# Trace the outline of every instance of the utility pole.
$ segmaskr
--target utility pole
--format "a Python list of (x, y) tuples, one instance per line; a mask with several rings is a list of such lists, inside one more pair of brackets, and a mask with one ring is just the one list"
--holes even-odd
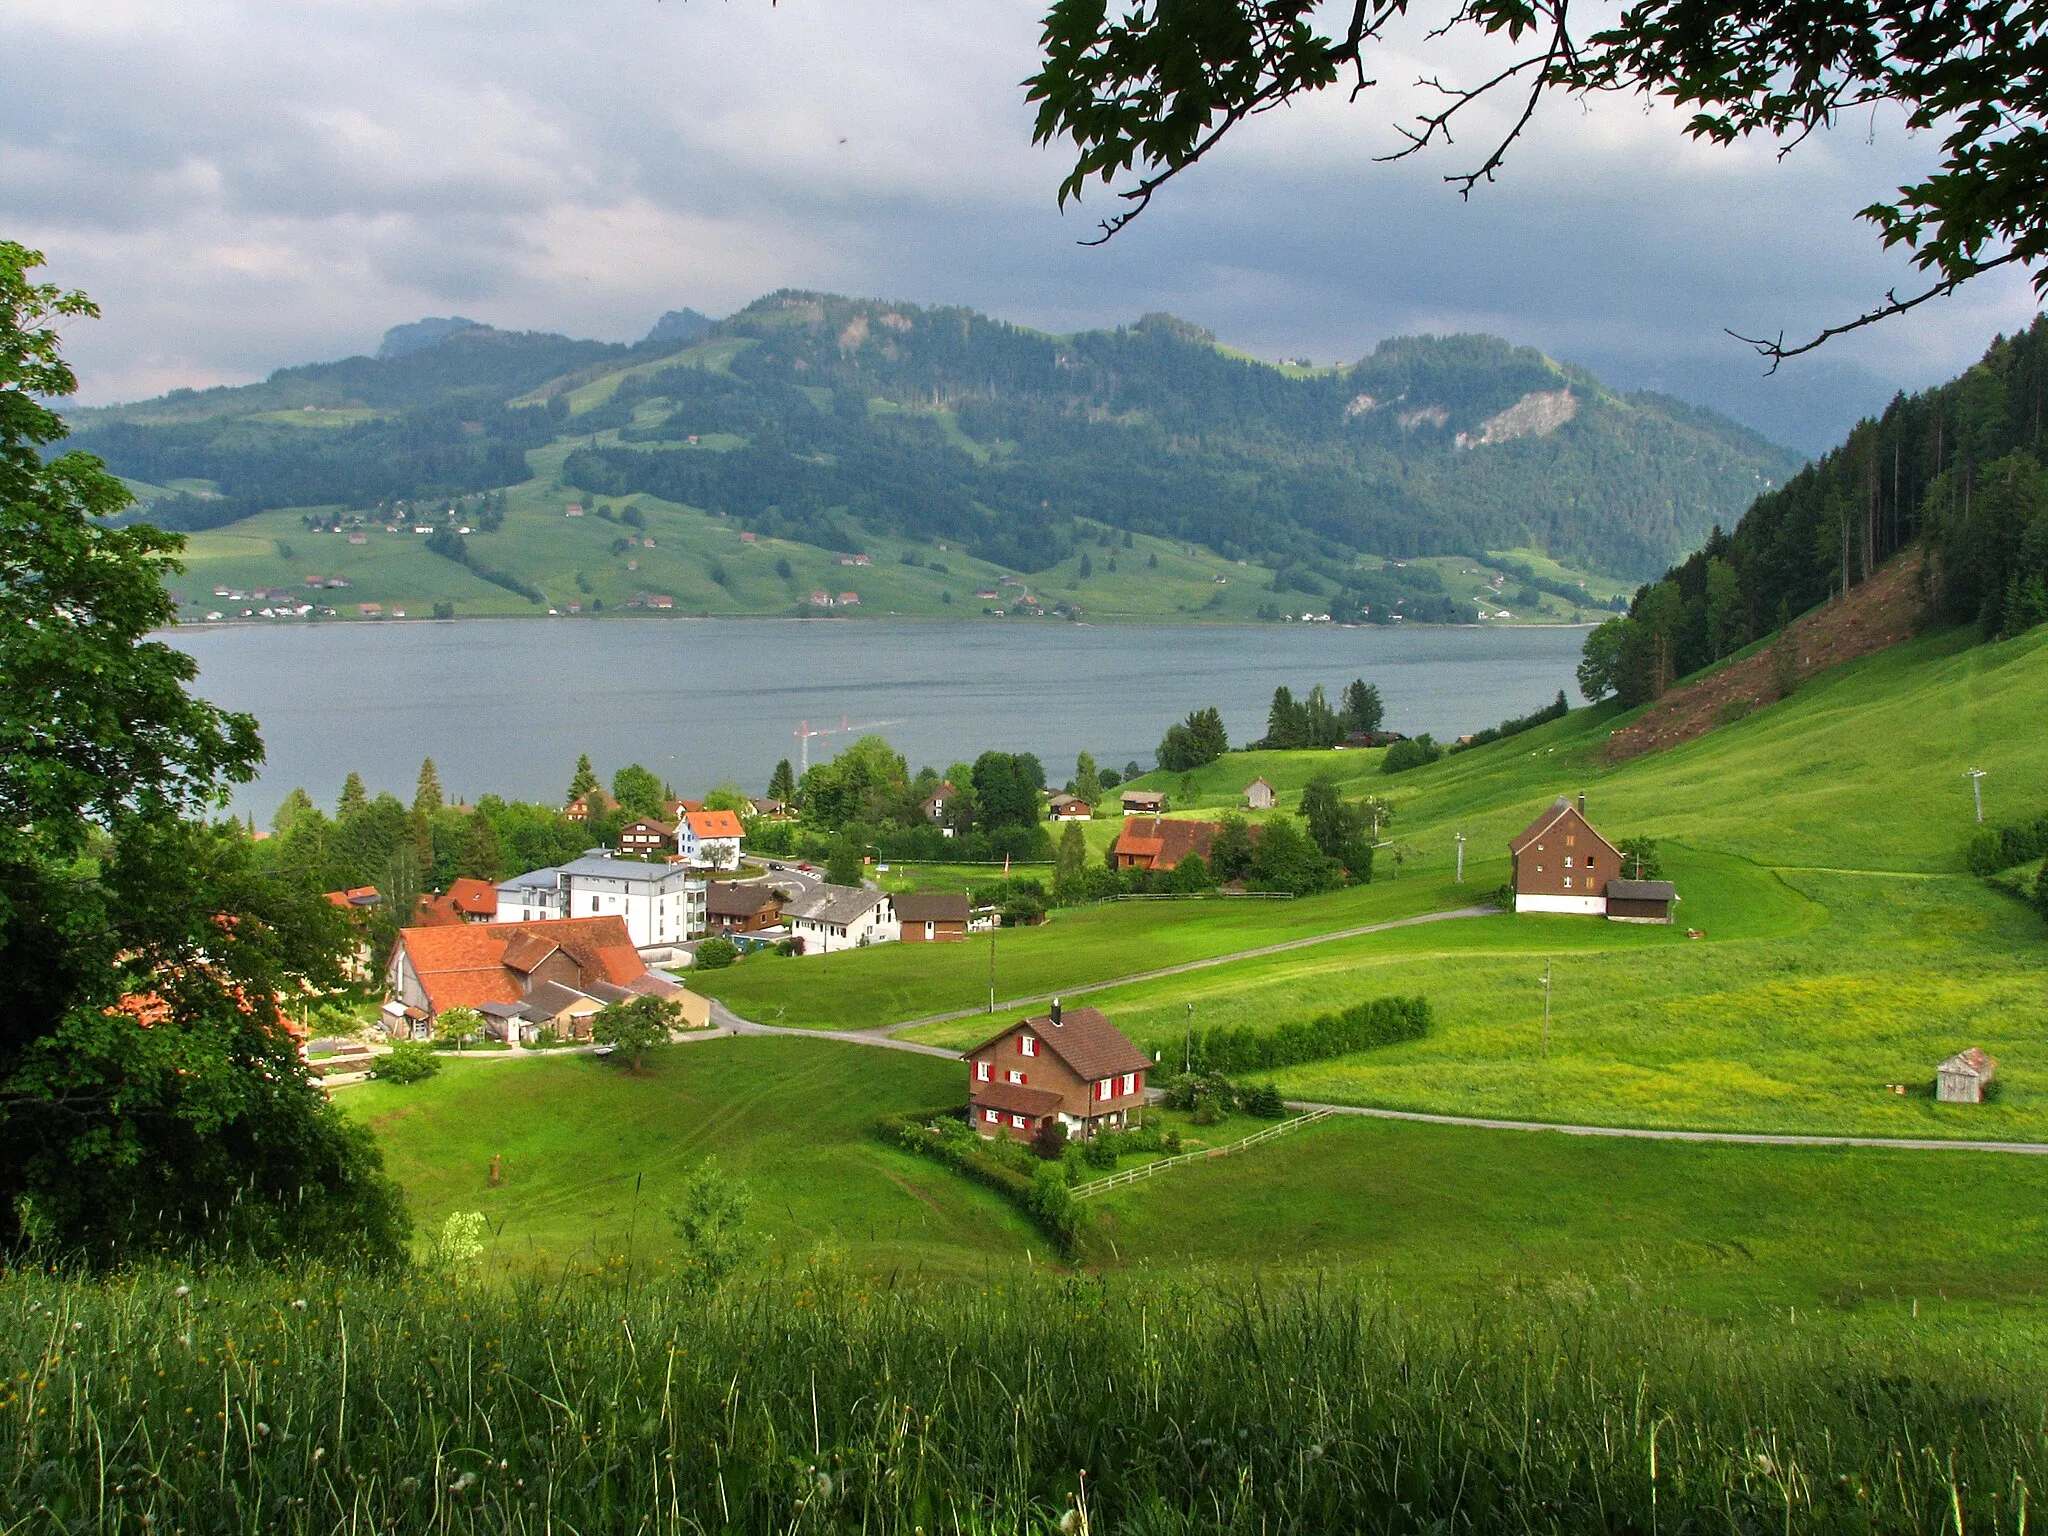
[(1464, 834), (1458, 832), (1456, 836), (1456, 866), (1455, 883), (1462, 883), (1463, 875), (1464, 853), (1466, 838)]
[(1971, 780), (1976, 822), (1982, 825), (1984, 818), (1981, 791), (1981, 781), (1986, 775), (1984, 770), (1974, 768), (1965, 771), (1965, 776)]
[(989, 957), (989, 1013), (992, 1017), (996, 1011), (996, 938), (1000, 923), (999, 914), (990, 928)]
[(1546, 969), (1542, 982), (1544, 1001), (1541, 1054), (1543, 1059), (1547, 1060), (1550, 1035), (1551, 996), (1552, 988), (1552, 960), (1546, 957)]
[(1184, 1024), (1184, 1051), (1183, 1074), (1191, 1072), (1191, 1039), (1193, 1004), (1189, 1002), (1185, 1005), (1186, 1009)]

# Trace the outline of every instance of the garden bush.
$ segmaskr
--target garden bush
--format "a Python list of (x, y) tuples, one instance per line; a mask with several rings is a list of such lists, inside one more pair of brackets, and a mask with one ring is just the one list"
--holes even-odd
[(441, 1069), (441, 1063), (432, 1045), (424, 1041), (405, 1040), (400, 1042), (377, 1061), (374, 1074), (380, 1080), (400, 1084), (410, 1084), (435, 1075)]
[(740, 958), (740, 949), (730, 939), (719, 936), (713, 936), (700, 941), (696, 950), (695, 964), (699, 969), (710, 970), (729, 968)]
[(2018, 865), (2048, 858), (2048, 815), (2034, 822), (1980, 829), (1972, 838), (1966, 849), (1966, 862), (1971, 874), (1986, 876)]
[(1424, 733), (1395, 742), (1387, 748), (1380, 769), (1384, 774), (1396, 774), (1439, 761), (1444, 755), (1444, 749), (1436, 743), (1430, 734)]

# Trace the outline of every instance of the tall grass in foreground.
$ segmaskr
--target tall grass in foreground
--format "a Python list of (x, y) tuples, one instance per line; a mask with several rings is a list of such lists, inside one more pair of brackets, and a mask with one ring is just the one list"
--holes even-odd
[(1853, 1342), (1781, 1323), (1731, 1331), (1640, 1306), (1505, 1302), (1482, 1314), (1416, 1314), (1345, 1282), (1224, 1291), (1202, 1283), (1043, 1278), (899, 1291), (827, 1264), (710, 1297), (587, 1275), (495, 1293), (420, 1274), (400, 1278), (140, 1277), (100, 1284), (22, 1273), (0, 1278), (0, 1531), (21, 1532), (515, 1531), (1182, 1531), (2023, 1532), (2043, 1466), (2044, 1359), (2022, 1330)]

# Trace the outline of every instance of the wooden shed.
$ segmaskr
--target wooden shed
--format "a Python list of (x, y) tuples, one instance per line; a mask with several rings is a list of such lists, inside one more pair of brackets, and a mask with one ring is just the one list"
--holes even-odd
[(1986, 1091), (1996, 1076), (1997, 1062), (1979, 1048), (1971, 1047), (1942, 1062), (1937, 1070), (1937, 1101), (1952, 1103), (1980, 1103), (1984, 1101)]
[(1669, 881), (1610, 878), (1605, 885), (1606, 913), (1609, 920), (1642, 924), (1671, 924), (1671, 905), (1676, 899), (1675, 886)]
[(1273, 786), (1261, 776), (1254, 779), (1243, 791), (1243, 798), (1248, 809), (1272, 809), (1276, 802), (1276, 792)]

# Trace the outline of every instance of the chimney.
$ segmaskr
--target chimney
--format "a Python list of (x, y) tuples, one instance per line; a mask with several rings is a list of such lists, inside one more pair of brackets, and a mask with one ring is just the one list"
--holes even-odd
[(1585, 813), (1586, 805), (1586, 798), (1585, 794), (1582, 790), (1577, 797), (1577, 809), (1579, 814), (1583, 817)]
[(1061, 1002), (1056, 996), (1052, 1001), (1049, 1016), (1049, 1021), (1053, 1028), (1062, 1028)]

